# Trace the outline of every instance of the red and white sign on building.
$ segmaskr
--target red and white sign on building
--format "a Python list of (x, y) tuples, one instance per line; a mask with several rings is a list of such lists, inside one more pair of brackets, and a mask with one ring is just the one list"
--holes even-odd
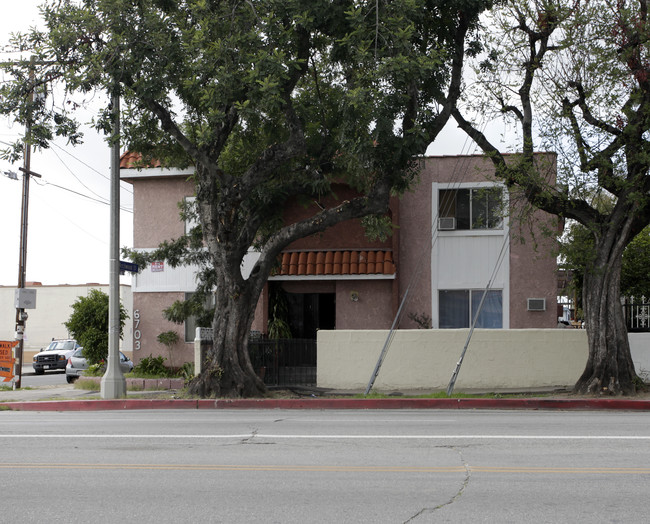
[(154, 272), (164, 272), (164, 261), (158, 261), (156, 262), (152, 262), (151, 265), (151, 271)]

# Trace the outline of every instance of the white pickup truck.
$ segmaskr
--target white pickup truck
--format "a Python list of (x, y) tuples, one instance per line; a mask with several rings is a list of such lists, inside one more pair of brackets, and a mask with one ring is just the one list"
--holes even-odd
[(70, 339), (64, 339), (60, 340), (54, 340), (42, 351), (33, 356), (33, 367), (36, 374), (42, 374), (47, 370), (65, 370), (68, 359), (76, 349), (80, 347), (76, 340)]

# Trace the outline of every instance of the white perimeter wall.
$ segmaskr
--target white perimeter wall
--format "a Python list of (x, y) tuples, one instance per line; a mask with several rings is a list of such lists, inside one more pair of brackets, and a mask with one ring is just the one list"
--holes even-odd
[[(519, 329), (515, 330), (475, 330), (456, 382), (456, 391), (474, 388), (486, 389), (509, 388), (562, 387), (573, 386), (584, 370), (588, 354), (586, 331), (569, 329)], [(468, 329), (456, 330), (396, 330), (393, 339), (374, 386), (376, 390), (417, 389), (446, 389), (467, 339)], [(388, 335), (388, 331), (318, 331), (317, 385), (326, 388), (365, 390), (367, 386)], [(650, 335), (631, 342), (637, 373), (644, 365), (646, 372), (650, 370)]]
[(650, 333), (630, 333), (629, 336), (630, 348), (635, 367), (637, 373), (646, 383), (650, 383)]

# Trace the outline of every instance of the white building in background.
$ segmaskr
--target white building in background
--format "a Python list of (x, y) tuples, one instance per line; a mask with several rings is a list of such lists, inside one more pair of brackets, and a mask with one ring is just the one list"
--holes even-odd
[[(76, 285), (43, 285), (38, 282), (27, 282), (27, 288), (36, 289), (36, 308), (26, 310), (28, 317), (26, 324), (24, 344), (24, 362), (29, 363), (33, 354), (39, 351), (53, 339), (68, 338), (69, 334), (64, 324), (69, 318), (72, 312), (72, 306), (78, 298), (87, 296), (91, 289), (99, 289), (108, 295), (109, 285), (92, 283)], [(0, 340), (15, 340), (15, 286), (0, 286)], [(129, 316), (124, 327), (123, 340), (120, 341), (120, 350), (131, 355), (133, 343), (132, 294), (130, 285), (120, 285), (120, 299)]]

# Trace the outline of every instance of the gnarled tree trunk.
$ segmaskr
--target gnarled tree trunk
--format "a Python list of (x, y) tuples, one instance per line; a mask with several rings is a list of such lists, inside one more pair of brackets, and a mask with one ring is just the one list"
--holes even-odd
[(620, 279), (623, 248), (626, 244), (621, 238), (610, 232), (611, 240), (604, 239), (598, 242), (594, 264), (586, 271), (583, 286), (583, 303), (589, 348), (589, 354), (586, 368), (575, 386), (575, 391), (579, 393), (608, 395), (635, 394), (637, 377), (631, 355), (627, 331), (620, 299)]
[(231, 398), (263, 396), (267, 391), (263, 382), (256, 374), (252, 366), (248, 351), (248, 341), (250, 328), (258, 297), (252, 297), (248, 285), (239, 286), (227, 285), (228, 279), (221, 279), (216, 291), (216, 309), (213, 321), (213, 344), (207, 355), (205, 366), (200, 375), (194, 378), (189, 386), (189, 393), (203, 398), (218, 397), (227, 397)]

